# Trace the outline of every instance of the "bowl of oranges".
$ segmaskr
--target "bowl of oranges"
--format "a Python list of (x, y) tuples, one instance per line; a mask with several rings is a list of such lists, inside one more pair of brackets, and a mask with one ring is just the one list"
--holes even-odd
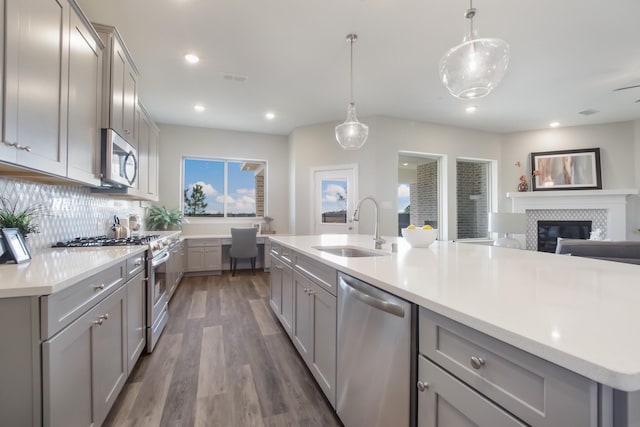
[(432, 244), (436, 239), (438, 234), (438, 230), (429, 225), (426, 225), (422, 227), (417, 227), (413, 225), (409, 225), (408, 227), (401, 230), (403, 238), (408, 242), (411, 247), (418, 248), (425, 248)]

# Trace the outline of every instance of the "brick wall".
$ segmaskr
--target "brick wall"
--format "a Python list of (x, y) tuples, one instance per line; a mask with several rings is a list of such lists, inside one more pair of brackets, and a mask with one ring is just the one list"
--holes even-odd
[(458, 238), (482, 238), (488, 236), (488, 164), (463, 161), (457, 161), (457, 230)]
[(437, 163), (433, 162), (427, 164), (419, 165), (416, 172), (417, 178), (416, 184), (412, 184), (410, 188), (411, 223), (417, 226), (421, 226), (425, 224), (429, 224), (437, 228), (438, 226), (438, 198)]

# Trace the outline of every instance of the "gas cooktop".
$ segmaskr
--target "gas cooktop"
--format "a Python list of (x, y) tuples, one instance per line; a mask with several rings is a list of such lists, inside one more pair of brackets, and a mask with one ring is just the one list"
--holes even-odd
[(147, 245), (154, 240), (158, 239), (160, 235), (143, 235), (133, 236), (126, 238), (111, 238), (104, 235), (103, 236), (85, 237), (80, 237), (64, 242), (58, 242), (52, 246), (55, 247), (88, 247), (111, 246)]

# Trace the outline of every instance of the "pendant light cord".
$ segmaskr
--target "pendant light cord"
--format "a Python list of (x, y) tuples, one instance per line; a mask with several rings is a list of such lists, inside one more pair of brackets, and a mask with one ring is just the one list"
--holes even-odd
[(350, 45), (350, 98), (349, 103), (353, 105), (353, 98), (354, 100), (353, 93), (353, 44), (357, 39), (357, 35), (355, 34), (350, 34), (346, 37)]

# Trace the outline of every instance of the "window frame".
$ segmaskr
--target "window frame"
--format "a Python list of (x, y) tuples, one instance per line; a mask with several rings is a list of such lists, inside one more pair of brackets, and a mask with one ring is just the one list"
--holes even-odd
[[(191, 222), (245, 222), (252, 223), (265, 217), (268, 216), (268, 190), (268, 161), (264, 159), (257, 159), (226, 157), (217, 157), (184, 155), (181, 158), (181, 171), (180, 204), (180, 208), (184, 215), (185, 208), (184, 191), (186, 184), (185, 180), (186, 164), (186, 160), (196, 160), (218, 162), (224, 162), (223, 173), (223, 189), (224, 193), (223, 212), (223, 216), (193, 216), (183, 215)], [(228, 188), (228, 162), (243, 163), (261, 163), (264, 165), (263, 169), (264, 181), (263, 192), (264, 204), (263, 215), (258, 215), (257, 210), (257, 192), (256, 195), (256, 216), (228, 216), (227, 206)]]

